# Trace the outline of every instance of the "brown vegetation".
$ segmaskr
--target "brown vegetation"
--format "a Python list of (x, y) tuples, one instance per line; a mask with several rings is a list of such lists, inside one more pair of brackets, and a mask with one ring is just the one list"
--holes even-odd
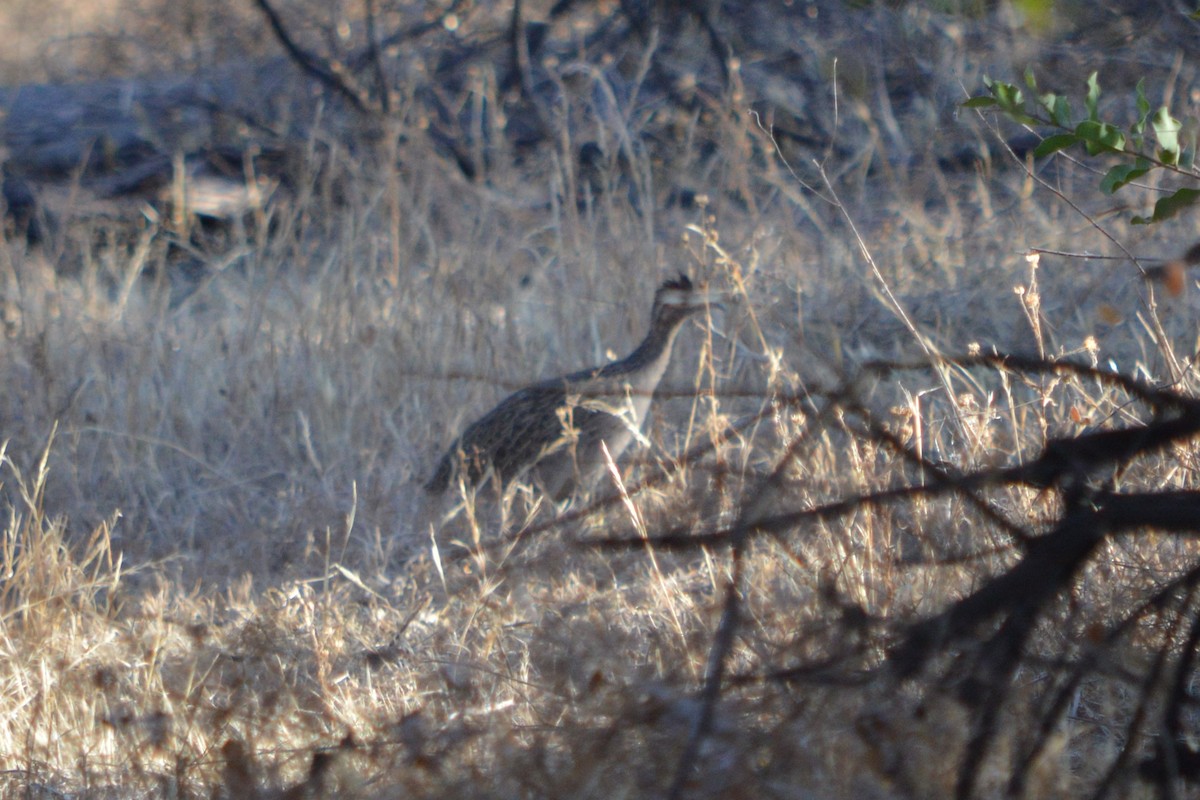
[[(380, 29), (420, 31), (397, 61), (361, 55), (365, 5), (330, 13), (280, 4), (280, 17), (307, 50), (358, 69), (364, 109), (292, 71), (253, 127), (213, 125), (219, 143), (145, 138), (171, 164), (157, 193), (104, 196), (95, 186), (127, 163), (28, 177), (47, 221), (39, 243), (11, 231), (0, 250), (0, 476), (7, 515), (0, 536), (0, 783), (6, 796), (428, 797), (1067, 796), (1195, 789), (1197, 554), (1191, 531), (1195, 444), (1193, 289), (1162, 299), (1129, 262), (1030, 251), (1175, 257), (1198, 238), (1194, 221), (1136, 230), (1113, 218), (1086, 165), (1060, 158), (1030, 174), (985, 121), (954, 109), (982, 76), (1052, 65), (1071, 91), (1097, 48), (1134, 54), (1151, 93), (1191, 96), (1197, 76), (1174, 34), (1117, 35), (1145, 24), (1133, 11), (1061, 15), (1037, 30), (1007, 5), (948, 10), (794, 3), (772, 15), (707, 4), (712, 20), (663, 3), (644, 21), (633, 3), (562, 4), (536, 75), (557, 87), (550, 107), (526, 64), (507, 88), (492, 71), (511, 41), (512, 9), (455, 2), (455, 20), (378, 2)], [(716, 329), (682, 336), (641, 447), (595, 500), (557, 507), (528, 490), (430, 501), (419, 487), (454, 432), (513, 388), (627, 351), (641, 331), (653, 287), (679, 269), (739, 297)], [(243, 21), (238, 37), (264, 42), (266, 20), (240, 6), (186, 2), (145, 30), (145, 1), (117, 8), (146, 59), (92, 63), (105, 80), (149, 64), (155, 70), (216, 68), (218, 19)], [(202, 151), (248, 187), (269, 171), (273, 192), (236, 219), (198, 220), (185, 213), (185, 161)], [(523, 138), (515, 112), (533, 103), (548, 129)], [(550, 4), (525, 4), (525, 21), (549, 20)], [(461, 72), (432, 69), (447, 52), (463, 59)]]

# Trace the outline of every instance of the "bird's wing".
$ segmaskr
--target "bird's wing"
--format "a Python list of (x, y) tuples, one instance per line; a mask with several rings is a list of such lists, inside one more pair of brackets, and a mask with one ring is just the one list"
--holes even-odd
[(434, 475), (426, 487), (432, 491), (443, 491), (453, 478), (461, 457), (465, 459), (469, 483), (479, 481), (489, 467), (494, 467), (504, 481), (510, 479), (537, 458), (546, 443), (557, 440), (563, 431), (557, 410), (566, 406), (566, 391), (562, 380), (540, 383), (515, 392), (466, 428), (442, 458)]
[(507, 397), (482, 417), (467, 427), (443, 457), (427, 487), (431, 491), (444, 491), (449, 485), (459, 464), (461, 454), (465, 461), (469, 482), (477, 482), (491, 466), (505, 482), (510, 480), (541, 458), (571, 443), (573, 430), (586, 432), (592, 430), (600, 419), (613, 416), (604, 410), (608, 398), (589, 398), (572, 391), (572, 383), (593, 378), (596, 370), (587, 370), (560, 378), (547, 380), (520, 390)]
[(463, 433), (461, 448), (468, 453), (475, 451), (486, 457), (505, 480), (511, 479), (523, 468), (536, 459), (543, 448), (560, 437), (562, 429), (558, 411), (566, 405), (567, 397), (563, 384), (547, 382), (523, 389), (511, 395)]

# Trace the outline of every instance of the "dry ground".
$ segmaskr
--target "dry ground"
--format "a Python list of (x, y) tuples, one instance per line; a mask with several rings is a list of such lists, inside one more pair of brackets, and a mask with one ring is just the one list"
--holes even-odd
[[(105, 219), (80, 221), (57, 249), (8, 240), (0, 250), (5, 337), (0, 344), (0, 474), (9, 511), (0, 540), (0, 786), (5, 796), (645, 797), (665, 792), (699, 709), (697, 698), (731, 566), (725, 548), (662, 551), (581, 546), (583, 538), (721, 528), (743, 510), (744, 494), (792, 448), (792, 464), (766, 503), (796, 510), (915, 478), (913, 470), (846, 416), (855, 401), (902, 439), (962, 469), (1016, 461), (1053, 436), (1139, 412), (1110, 388), (1076, 381), (1007, 382), (991, 370), (953, 372), (948, 389), (931, 373), (859, 372), (872, 357), (916, 358), (923, 350), (902, 315), (936, 346), (961, 353), (971, 344), (1110, 365), (1155, 381), (1171, 377), (1169, 354), (1195, 351), (1196, 291), (1151, 303), (1129, 262), (1024, 256), (1031, 247), (1110, 254), (1116, 249), (1081, 213), (1009, 160), (958, 172), (936, 164), (938, 131), (957, 142), (989, 135), (983, 122), (947, 108), (893, 132), (869, 90), (838, 107), (877, 137), (844, 143), (860, 160), (779, 152), (735, 88), (707, 109), (719, 160), (681, 148), (670, 165), (642, 165), (661, 178), (653, 207), (633, 208), (616, 165), (587, 203), (562, 202), (576, 181), (570, 140), (533, 162), (493, 164), (486, 183), (467, 179), (416, 134), (390, 152), (333, 151), (318, 178), (268, 208), (182, 294), (153, 221), (126, 235)], [(747, 555), (745, 608), (730, 666), (735, 677), (687, 786), (692, 797), (934, 797), (952, 792), (967, 712), (937, 687), (858, 671), (793, 681), (760, 677), (866, 643), (855, 664), (878, 667), (885, 654), (868, 629), (936, 611), (1014, 558), (1002, 533), (961, 500), (944, 498), (857, 511), (753, 546)], [(622, 354), (642, 336), (655, 284), (679, 269), (739, 296), (723, 316), (685, 329), (644, 446), (621, 466), (641, 491), (603, 507), (554, 509), (528, 495), (431, 500), (419, 488), (452, 433), (515, 385)], [(1072, 713), (1033, 768), (1027, 797), (1070, 796), (1092, 785), (1121, 738), (1131, 690), (1119, 678), (1081, 684)], [(978, 92), (979, 60), (1017, 77), (1030, 56), (1088, 44), (1022, 27), (1001, 13), (894, 16), (921, 36), (933, 33), (947, 84)], [(1194, 554), (1185, 543), (1121, 542), (1087, 575), (1044, 646), (1085, 633)], [(1048, 180), (1139, 256), (1174, 256), (1197, 237), (1194, 220), (1149, 230), (1128, 226), (1085, 167), (1063, 162)], [(1001, 793), (1043, 676), (1028, 673), (979, 780), (984, 797)], [(1143, 62), (1154, 97), (1195, 90), (1194, 68), (1163, 52)], [(819, 59), (874, 47), (870, 10), (839, 10), (849, 16)], [(1030, 524), (1053, 513), (1042, 496), (1014, 492), (991, 498), (1006, 515)], [(1147, 485), (1193, 487), (1189, 453), (1130, 477)], [(689, 208), (671, 204), (667, 175), (683, 175), (704, 197)], [(23, 54), (1, 64), (9, 78), (54, 77)], [(896, 135), (918, 155), (902, 163), (883, 156)], [(1118, 657), (1135, 666), (1152, 651), (1131, 638)], [(990, 35), (1020, 39), (1019, 49), (974, 49)], [(27, 2), (8, 25), (44, 18)], [(133, 31), (136, 8), (110, 3)], [(180, 23), (180, 42), (212, 34)], [(637, 130), (580, 133), (615, 138)]]

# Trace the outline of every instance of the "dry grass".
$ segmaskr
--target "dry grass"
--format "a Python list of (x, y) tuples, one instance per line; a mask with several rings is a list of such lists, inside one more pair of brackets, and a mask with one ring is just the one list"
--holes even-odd
[(0, 86), (50, 82), (78, 83), (105, 78), (132, 78), (155, 74), (199, 71), (263, 55), (263, 24), (248, 5), (230, 0), (167, 2), (160, 0), (44, 0), (9, 0), (0, 11), (0, 35), (6, 44), (0, 56)]
[[(565, 138), (535, 161), (494, 159), (486, 181), (468, 181), (413, 127), (395, 152), (349, 152), (324, 128), (313, 133), (313, 179), (222, 245), (200, 254), (202, 278), (176, 278), (168, 238), (154, 223), (74, 219), (58, 246), (32, 250), (15, 240), (0, 247), (0, 285), (6, 336), (0, 348), (0, 473), (9, 514), (0, 534), (0, 785), (4, 796), (163, 797), (644, 797), (665, 792), (700, 710), (697, 699), (731, 567), (726, 549), (604, 548), (580, 540), (719, 529), (743, 513), (749, 496), (769, 511), (804, 509), (922, 477), (862, 424), (868, 418), (914, 449), (964, 470), (1028, 459), (1047, 439), (1145, 415), (1111, 386), (1058, 378), (1013, 379), (987, 369), (885, 373), (859, 369), (866, 360), (922, 353), (898, 309), (934, 344), (959, 352), (971, 344), (1090, 360), (1156, 379), (1169, 377), (1167, 350), (1193, 351), (1193, 299), (1168, 300), (1152, 310), (1127, 264), (1024, 259), (1034, 245), (1093, 252), (1109, 248), (1102, 236), (1015, 169), (959, 174), (922, 159), (872, 170), (825, 162), (846, 205), (831, 204), (829, 186), (808, 192), (780, 161), (773, 142), (734, 96), (713, 99), (705, 115), (723, 158), (680, 150), (671, 164), (638, 163), (632, 174), (685, 175), (707, 198), (692, 209), (667, 204), (668, 185), (640, 212), (628, 200), (629, 170), (611, 164), (608, 193), (575, 204), (577, 141)], [(929, 797), (950, 795), (969, 726), (967, 710), (934, 685), (869, 674), (886, 656), (880, 630), (940, 609), (1016, 559), (1011, 540), (960, 496), (863, 507), (752, 543), (745, 558), (743, 621), (729, 663), (732, 680), (688, 787), (693, 796)], [(687, 327), (647, 433), (652, 443), (621, 467), (641, 491), (593, 511), (554, 509), (526, 493), (431, 501), (418, 487), (452, 432), (515, 385), (625, 352), (641, 335), (655, 283), (678, 269), (741, 295), (715, 328)], [(1117, 539), (1039, 634), (1038, 650), (1082, 639), (1196, 554), (1190, 541)], [(1116, 669), (1079, 687), (1075, 709), (1032, 767), (1028, 797), (1068, 796), (1095, 782), (1099, 759), (1119, 747), (1133, 692)], [(985, 797), (1001, 793), (1045, 676), (1031, 671), (1014, 695), (978, 784)], [(1175, 453), (1125, 476), (1131, 485), (1194, 487), (1192, 452)], [(1005, 489), (988, 498), (1006, 517), (1033, 526), (1057, 513), (1046, 494)], [(1119, 237), (1140, 253), (1174, 255), (1197, 231), (1186, 224)], [(636, 140), (647, 120), (584, 115), (577, 140)], [(857, 670), (800, 680), (762, 678), (855, 649)], [(1148, 624), (1112, 651), (1132, 668), (1148, 659), (1165, 634)], [(1064, 164), (1055, 185), (1076, 200), (1092, 199), (1095, 176)], [(763, 475), (787, 462), (769, 496), (751, 494)], [(962, 61), (966, 45), (948, 34), (941, 59)], [(873, 273), (848, 224), (856, 226), (878, 270)]]

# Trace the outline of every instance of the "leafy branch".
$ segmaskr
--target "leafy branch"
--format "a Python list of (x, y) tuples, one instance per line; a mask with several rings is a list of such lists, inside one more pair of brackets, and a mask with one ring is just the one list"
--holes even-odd
[[(1120, 157), (1122, 162), (1110, 167), (1101, 180), (1099, 188), (1107, 194), (1112, 194), (1155, 169), (1177, 174), (1194, 183), (1200, 178), (1195, 169), (1196, 137), (1194, 128), (1186, 135), (1183, 125), (1165, 105), (1153, 111), (1145, 93), (1144, 79), (1135, 86), (1137, 119), (1126, 128), (1101, 118), (1099, 110), (1100, 87), (1096, 71), (1089, 75), (1084, 103), (1086, 118), (1076, 119), (1068, 96), (1050, 92), (1040, 93), (1033, 71), (1026, 70), (1024, 87), (984, 77), (988, 94), (973, 97), (963, 103), (965, 108), (980, 109), (994, 108), (1018, 123), (1026, 126), (1055, 129), (1059, 132), (1045, 136), (1033, 152), (1034, 158), (1042, 158), (1073, 147), (1081, 147), (1089, 157), (1112, 155)], [(1132, 224), (1149, 224), (1167, 220), (1200, 201), (1200, 188), (1184, 186), (1159, 199), (1149, 217), (1134, 216)]]

